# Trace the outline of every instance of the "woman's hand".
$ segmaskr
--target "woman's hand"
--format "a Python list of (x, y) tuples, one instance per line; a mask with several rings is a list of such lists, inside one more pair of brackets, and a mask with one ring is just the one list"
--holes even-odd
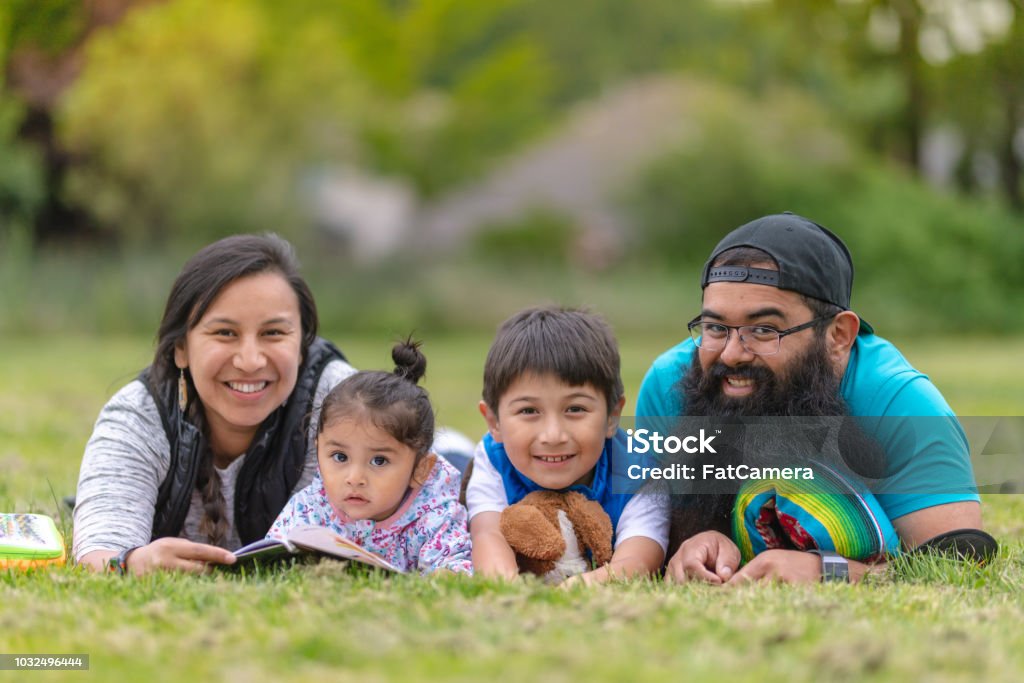
[(236, 559), (232, 552), (216, 546), (194, 542), (179, 538), (165, 537), (152, 542), (133, 551), (127, 558), (127, 568), (132, 574), (141, 575), (160, 569), (198, 573), (208, 572), (211, 564), (234, 564)]
[[(157, 570), (183, 571), (193, 573), (203, 573), (209, 570), (209, 564), (235, 564), (236, 558), (231, 552), (212, 545), (197, 543), (180, 538), (167, 537), (159, 539), (130, 552), (126, 561), (127, 570), (134, 575), (142, 575)], [(108, 560), (118, 554), (114, 551), (97, 550), (83, 556), (79, 564), (97, 571), (105, 571)]]

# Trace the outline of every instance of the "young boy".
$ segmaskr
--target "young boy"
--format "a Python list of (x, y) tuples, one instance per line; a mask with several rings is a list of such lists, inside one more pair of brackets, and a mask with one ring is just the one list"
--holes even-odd
[[(609, 327), (600, 317), (581, 311), (548, 307), (527, 309), (506, 320), (499, 329), (485, 362), (483, 398), (479, 406), (489, 429), (476, 450), (466, 496), (469, 510), (475, 572), (480, 575), (513, 578), (519, 573), (514, 553), (499, 530), (500, 512), (534, 490), (575, 490), (600, 503), (611, 519), (614, 533), (611, 563), (571, 579), (589, 584), (616, 578), (650, 574), (661, 569), (667, 543), (668, 514), (665, 496), (613, 491), (612, 443), (625, 441), (618, 424), (625, 400), (617, 344)], [(624, 447), (616, 447), (616, 453), (624, 453)]]

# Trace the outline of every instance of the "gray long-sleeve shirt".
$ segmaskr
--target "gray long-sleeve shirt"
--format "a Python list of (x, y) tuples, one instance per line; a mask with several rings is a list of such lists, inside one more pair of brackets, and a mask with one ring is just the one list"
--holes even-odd
[[(150, 543), (158, 490), (170, 467), (170, 447), (155, 401), (142, 383), (136, 379), (116, 393), (101, 411), (85, 450), (80, 472), (74, 516), (73, 556), (78, 560), (86, 554), (96, 550), (120, 551)], [(303, 488), (311, 481), (317, 470), (316, 431), (319, 420), (319, 406), (331, 388), (356, 370), (343, 361), (334, 360), (325, 367), (315, 392), (313, 404), (316, 408), (310, 421), (305, 468), (293, 492)], [(241, 546), (233, 517), (236, 478), (244, 459), (244, 454), (225, 468), (215, 470), (221, 478), (229, 532), (222, 545), (229, 550)], [(202, 513), (201, 495), (194, 491), (181, 536), (192, 541), (207, 542), (197, 533)]]

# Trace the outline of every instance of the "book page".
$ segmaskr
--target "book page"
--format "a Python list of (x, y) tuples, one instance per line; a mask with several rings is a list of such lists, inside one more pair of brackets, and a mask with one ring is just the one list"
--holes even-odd
[(249, 564), (253, 562), (270, 562), (300, 552), (288, 543), (273, 539), (261, 539), (235, 550), (234, 555), (238, 560), (238, 564)]
[(301, 527), (291, 531), (288, 535), (289, 541), (297, 547), (318, 552), (340, 558), (354, 560), (399, 573), (405, 572), (388, 562), (383, 558), (360, 547), (348, 539), (322, 527)]

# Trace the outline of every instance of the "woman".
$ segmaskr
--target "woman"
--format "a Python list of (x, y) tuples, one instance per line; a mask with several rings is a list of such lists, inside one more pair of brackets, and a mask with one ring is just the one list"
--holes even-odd
[(115, 395), (102, 410), (85, 451), (80, 474), (74, 518), (74, 557), (87, 567), (140, 574), (159, 568), (201, 572), (211, 563), (234, 563), (230, 550), (263, 537), (292, 494), (310, 482), (316, 471), (315, 438), (319, 403), (331, 388), (354, 371), (339, 350), (317, 336), (318, 318), (313, 297), (300, 275), (291, 245), (277, 236), (237, 235), (207, 246), (187, 261), (170, 292), (161, 324), (153, 364)]

